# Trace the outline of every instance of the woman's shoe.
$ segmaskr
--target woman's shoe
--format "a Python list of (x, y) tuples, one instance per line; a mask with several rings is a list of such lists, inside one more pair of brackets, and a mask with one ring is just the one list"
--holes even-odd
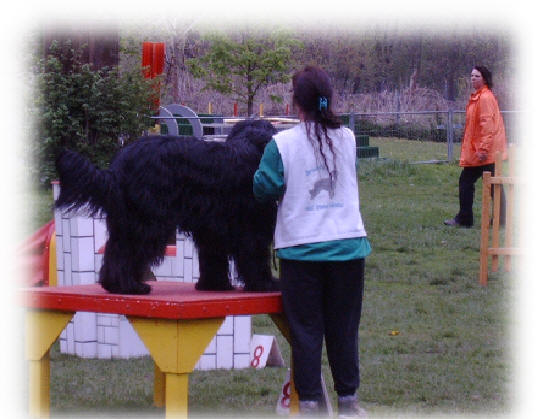
[(350, 396), (338, 396), (338, 418), (343, 419), (367, 419), (368, 417), (367, 413), (364, 409), (359, 406), (358, 401), (355, 395)]
[(456, 218), (451, 218), (453, 219), (448, 219), (444, 221), (444, 224), (450, 226), (460, 227), (467, 228), (471, 228), (472, 226), (470, 225), (462, 224), (457, 221)]
[(318, 401), (310, 400), (308, 401), (299, 401), (299, 410), (300, 416), (309, 417), (316, 417), (321, 416), (320, 406)]

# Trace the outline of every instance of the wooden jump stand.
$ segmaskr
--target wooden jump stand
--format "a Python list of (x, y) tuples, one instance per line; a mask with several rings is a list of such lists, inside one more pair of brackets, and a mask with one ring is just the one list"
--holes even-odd
[[(513, 231), (513, 219), (515, 186), (519, 181), (514, 175), (514, 148), (508, 150), (509, 158), (509, 176), (503, 176), (503, 157), (500, 152), (496, 152), (495, 167), (495, 175), (491, 176), (491, 172), (487, 171), (483, 173), (481, 232), (480, 257), (480, 273), (479, 278), (481, 286), (487, 286), (488, 278), (488, 262), (489, 256), (492, 256), (492, 261), (491, 268), (492, 272), (497, 272), (499, 264), (499, 256), (505, 256), (504, 268), (508, 273), (511, 269), (511, 255), (519, 255), (519, 249), (512, 247)], [(500, 185), (505, 185), (507, 190), (505, 235), (504, 242), (504, 246), (500, 248), (500, 206), (501, 190)], [(494, 193), (492, 215), (492, 226), (491, 224), (490, 209), (492, 202), (491, 192), (493, 187)], [(490, 229), (492, 232), (492, 241), (490, 247)]]
[[(23, 304), (28, 309), (26, 315), (26, 355), (29, 365), (29, 412), (32, 417), (49, 417), (50, 407), (50, 365), (49, 350), (76, 311), (122, 314), (126, 316), (150, 352), (155, 364), (154, 405), (165, 408), (165, 418), (186, 418), (188, 414), (188, 396), (189, 376), (198, 360), (219, 329), (227, 315), (268, 314), (289, 342), (288, 327), (282, 313), (281, 293), (277, 292), (271, 293), (249, 293), (238, 290), (223, 292), (209, 292), (195, 291), (194, 284), (174, 282), (153, 282), (150, 295), (123, 295), (106, 293), (98, 284), (57, 287), (29, 288), (22, 290)], [(298, 412), (298, 400), (291, 374), (291, 414)]]

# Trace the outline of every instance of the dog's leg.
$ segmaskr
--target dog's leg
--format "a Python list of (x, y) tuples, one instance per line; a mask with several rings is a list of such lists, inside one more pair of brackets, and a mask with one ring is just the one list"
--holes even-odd
[(138, 257), (137, 252), (131, 245), (133, 243), (126, 243), (126, 240), (119, 240), (116, 235), (111, 233), (106, 245), (103, 265), (100, 271), (100, 283), (104, 289), (112, 293), (127, 294), (147, 294), (152, 290), (150, 286), (142, 281), (144, 273), (148, 267), (144, 260)]
[(195, 241), (198, 251), (200, 277), (194, 288), (198, 290), (212, 290), (217, 291), (232, 290), (233, 288), (228, 277), (228, 260), (226, 252), (220, 250), (221, 246), (216, 243), (210, 246), (200, 245)]
[(242, 241), (251, 244), (245, 248), (241, 248), (238, 253), (234, 257), (239, 275), (244, 283), (244, 290), (252, 292), (271, 292), (279, 290), (279, 281), (272, 276), (270, 264), (271, 255), (268, 243), (260, 243), (257, 241)]

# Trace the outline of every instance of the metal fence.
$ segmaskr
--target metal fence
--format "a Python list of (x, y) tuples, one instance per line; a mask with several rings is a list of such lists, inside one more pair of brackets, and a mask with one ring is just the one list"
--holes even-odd
[[(342, 115), (344, 124), (348, 125), (356, 134), (367, 135), (371, 137), (392, 138), (443, 143), (447, 148), (447, 161), (451, 162), (455, 159), (454, 152), (454, 144), (461, 142), (463, 136), (465, 120), (465, 111), (451, 111), (428, 111), (398, 112), (350, 113)], [(517, 134), (517, 128), (520, 111), (502, 111), (508, 143), (518, 143)]]
[[(340, 115), (344, 125), (348, 126), (358, 135), (366, 135), (372, 138), (379, 137), (382, 141), (388, 138), (403, 139), (426, 142), (440, 143), (443, 147), (435, 157), (431, 157), (428, 161), (446, 161), (451, 162), (458, 158), (460, 144), (463, 135), (465, 120), (465, 111), (444, 111), (381, 112), (353, 112)], [(182, 116), (174, 113), (168, 114), (164, 113), (154, 119), (162, 125), (161, 132), (176, 135), (193, 135), (203, 132), (203, 136), (216, 137), (226, 136), (229, 132), (232, 125), (232, 120), (239, 120), (244, 118), (204, 114), (198, 115), (194, 113)], [(502, 111), (508, 143), (519, 143), (517, 136), (517, 129), (520, 111)], [(288, 120), (294, 116), (266, 116), (266, 118)], [(279, 131), (293, 125), (283, 122), (277, 125)]]

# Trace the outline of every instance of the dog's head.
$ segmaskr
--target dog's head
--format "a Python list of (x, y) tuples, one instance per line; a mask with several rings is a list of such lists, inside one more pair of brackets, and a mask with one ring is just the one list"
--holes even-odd
[(263, 153), (264, 149), (267, 144), (277, 132), (274, 126), (268, 121), (260, 119), (248, 119), (235, 124), (232, 129), (226, 140), (228, 143), (241, 142), (247, 142), (253, 145), (258, 149), (260, 153)]

